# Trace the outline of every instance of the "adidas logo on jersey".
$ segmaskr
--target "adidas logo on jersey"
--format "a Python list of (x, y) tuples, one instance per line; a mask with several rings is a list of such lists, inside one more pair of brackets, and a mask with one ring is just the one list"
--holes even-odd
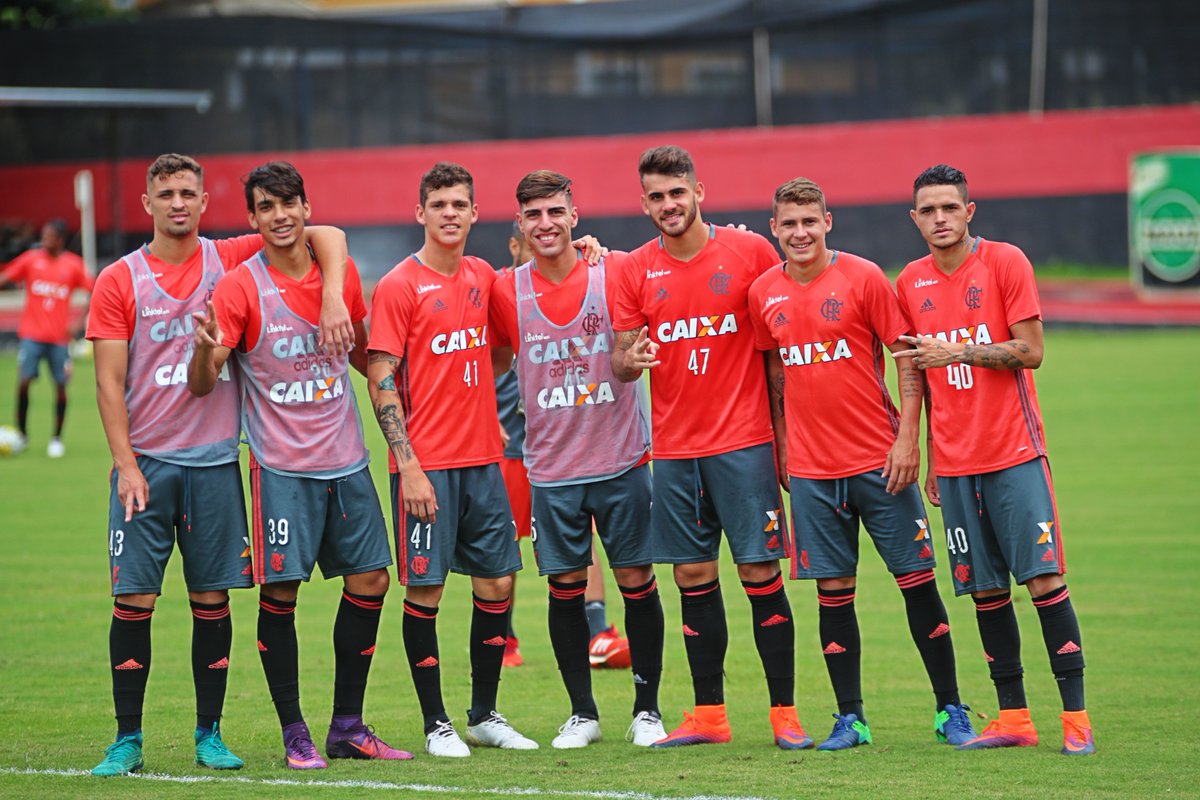
[(930, 298), (926, 298), (919, 308), (920, 313), (925, 313), (936, 310), (936, 307)]
[(439, 298), (435, 300), (435, 301), (432, 307), (432, 312), (437, 313), (446, 311), (449, 307)]
[(738, 329), (735, 316), (731, 312), (723, 315), (704, 316), (687, 318), (661, 323), (657, 330), (657, 338), (663, 343), (681, 340), (737, 333)]
[(605, 353), (610, 352), (606, 334), (600, 333), (593, 336), (579, 336), (548, 342), (544, 345), (539, 343), (531, 346), (527, 350), (529, 361), (534, 364), (543, 364), (549, 362), (590, 356), (599, 353)]
[(803, 366), (817, 363), (833, 361), (853, 357), (846, 339), (828, 341), (808, 343), (779, 348), (782, 363), (786, 366)]
[(615, 398), (611, 385), (607, 382), (587, 384), (559, 386), (544, 388), (537, 395), (539, 407), (545, 409), (567, 408), (580, 406), (614, 402)]
[(439, 334), (433, 337), (430, 344), (432, 352), (440, 355), (452, 353), (457, 351), (487, 346), (487, 326), (483, 325)]
[(991, 344), (993, 341), (986, 323), (981, 323), (976, 326), (962, 327), (948, 331), (941, 331), (931, 334), (920, 334), (927, 336), (932, 336), (942, 341), (953, 343), (978, 344)]

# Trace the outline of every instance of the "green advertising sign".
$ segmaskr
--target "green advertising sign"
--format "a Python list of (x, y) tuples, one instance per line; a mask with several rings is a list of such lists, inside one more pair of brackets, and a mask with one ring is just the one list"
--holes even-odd
[(1200, 288), (1200, 150), (1138, 154), (1131, 163), (1129, 201), (1131, 268), (1136, 284), (1148, 288)]

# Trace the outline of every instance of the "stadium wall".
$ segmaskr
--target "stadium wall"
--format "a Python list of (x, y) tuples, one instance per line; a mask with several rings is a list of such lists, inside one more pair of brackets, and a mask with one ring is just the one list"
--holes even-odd
[[(691, 150), (708, 193), (703, 205), (706, 218), (718, 223), (741, 222), (766, 235), (774, 187), (799, 174), (821, 183), (834, 216), (833, 246), (855, 251), (886, 266), (900, 265), (924, 249), (907, 216), (913, 177), (926, 166), (944, 161), (964, 170), (980, 207), (972, 231), (1021, 244), (1033, 259), (1106, 264), (1125, 264), (1127, 249), (1125, 198), (1130, 157), (1140, 151), (1200, 145), (1200, 105), (1172, 106), (820, 125), (353, 149), (208, 155), (197, 153), (206, 170), (205, 187), (211, 197), (203, 228), (208, 235), (241, 233), (248, 229), (240, 179), (253, 166), (278, 157), (290, 160), (304, 173), (316, 221), (342, 226), (350, 233), (352, 249), (366, 276), (377, 277), (421, 243), (421, 232), (412, 219), (420, 176), (435, 160), (457, 160), (473, 172), (481, 217), (468, 250), (493, 261), (506, 253), (505, 242), (515, 211), (514, 186), (530, 169), (553, 168), (573, 177), (582, 231), (594, 233), (613, 248), (632, 248), (655, 232), (641, 214), (636, 168), (637, 156), (647, 147), (672, 142)], [(73, 215), (72, 175), (82, 167), (94, 171), (101, 253), (129, 249), (148, 238), (152, 227), (140, 200), (148, 158), (108, 161), (0, 167), (0, 219), (43, 219)]]

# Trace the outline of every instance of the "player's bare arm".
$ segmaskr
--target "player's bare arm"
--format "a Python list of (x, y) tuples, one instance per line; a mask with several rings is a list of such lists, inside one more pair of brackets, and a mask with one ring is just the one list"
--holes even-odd
[(786, 491), (790, 491), (790, 483), (787, 471), (787, 437), (785, 411), (785, 379), (784, 368), (780, 354), (776, 349), (764, 352), (770, 410), (775, 439), (775, 450), (777, 465), (777, 477), (782, 488)]
[(650, 339), (648, 328), (644, 326), (639, 329), (615, 332), (615, 344), (612, 354), (612, 363), (615, 376), (623, 382), (631, 382), (637, 380), (645, 369), (650, 369), (662, 363), (656, 357), (660, 345)]
[(137, 463), (129, 435), (129, 419), (125, 396), (125, 386), (128, 363), (128, 340), (94, 340), (94, 355), (98, 408), (117, 475), (117, 487), (118, 499), (125, 507), (125, 521), (130, 521), (135, 511), (144, 511), (149, 501), (149, 487)]
[(491, 349), (491, 358), (494, 374), (497, 378), (501, 375), (509, 371), (514, 365), (514, 351), (513, 347), (509, 346), (500, 347), (493, 345)]
[(193, 351), (188, 367), (188, 390), (197, 397), (209, 394), (215, 386), (220, 372), (231, 352), (230, 348), (221, 345), (221, 332), (216, 318), (213, 304), (209, 301), (205, 313), (193, 313), (194, 326)]
[[(368, 359), (365, 347), (352, 347), (348, 354), (350, 365), (363, 376), (367, 376)], [(368, 341), (365, 321), (359, 321), (353, 325), (354, 337), (357, 342), (364, 343)]]
[[(899, 428), (896, 439), (887, 456), (882, 476), (888, 480), (886, 491), (892, 494), (898, 494), (919, 479), (920, 469), (920, 450), (919, 439), (921, 406), (925, 391), (925, 382), (921, 371), (908, 359), (897, 359), (897, 364), (901, 414)], [(897, 342), (888, 346), (894, 352), (908, 349), (904, 343)]]
[(434, 489), (421, 467), (408, 434), (403, 410), (394, 377), (400, 365), (400, 358), (384, 351), (371, 351), (368, 355), (367, 375), (368, 389), (377, 421), (397, 464), (405, 512), (427, 523), (436, 522), (437, 502)]
[(918, 369), (926, 369), (942, 367), (957, 363), (984, 368), (1002, 370), (1033, 369), (1040, 367), (1043, 357), (1044, 339), (1042, 322), (1037, 319), (1028, 319), (1011, 325), (1013, 338), (1003, 342), (987, 344), (975, 344), (960, 342), (952, 343), (928, 336), (902, 336), (900, 340), (914, 346), (911, 350), (892, 351), (895, 359), (910, 358)]
[(354, 325), (344, 299), (343, 293), (349, 255), (346, 235), (341, 229), (330, 226), (307, 226), (305, 230), (305, 238), (321, 268), (324, 280), (319, 328), (319, 345), (333, 351), (334, 355), (341, 356), (349, 351), (355, 340)]
[(934, 434), (932, 424), (932, 397), (927, 383), (924, 389), (923, 403), (927, 425), (926, 445), (927, 461), (927, 472), (924, 486), (926, 495), (931, 505), (941, 507), (940, 494), (937, 483), (934, 450)]

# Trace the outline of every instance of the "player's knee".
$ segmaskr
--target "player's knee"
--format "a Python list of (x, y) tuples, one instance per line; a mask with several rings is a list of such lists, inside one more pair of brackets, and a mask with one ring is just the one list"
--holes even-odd
[(771, 561), (737, 564), (739, 578), (744, 582), (759, 582), (771, 580), (781, 571), (778, 560)]
[(123, 595), (118, 595), (114, 597), (115, 602), (120, 603), (124, 605), (151, 610), (154, 609), (157, 598), (157, 594), (127, 594)]
[(548, 576), (548, 578), (558, 583), (565, 584), (584, 582), (588, 580), (588, 571), (586, 567), (575, 571)]
[(214, 591), (192, 592), (188, 592), (189, 598), (192, 602), (210, 605), (222, 604), (228, 602), (229, 598), (228, 590), (215, 590)]
[(270, 599), (291, 603), (296, 602), (298, 594), (299, 581), (289, 581), (279, 583), (265, 584), (261, 587), (260, 591), (263, 596)]
[(512, 574), (495, 578), (473, 578), (473, 587), (475, 594), (483, 600), (492, 601), (504, 600), (511, 597), (514, 583)]
[(618, 586), (641, 586), (651, 581), (654, 576), (653, 568), (649, 564), (644, 566), (626, 567), (616, 567), (612, 570)]
[(440, 602), (443, 592), (444, 586), (440, 585), (418, 586), (410, 586), (406, 586), (405, 599), (412, 603), (429, 608), (437, 608)]
[(1065, 585), (1065, 581), (1062, 575), (1058, 574), (1049, 574), (1047, 575), (1040, 575), (1029, 579), (1025, 584), (1032, 597), (1039, 597), (1047, 594)]
[(718, 579), (718, 565), (716, 561), (673, 565), (674, 578), (677, 586), (684, 588), (712, 582)]
[(386, 569), (378, 569), (363, 573), (346, 576), (345, 581), (346, 590), (354, 594), (369, 596), (382, 596), (387, 593), (390, 583), (390, 578)]
[(852, 589), (856, 587), (856, 576), (849, 576), (847, 577), (823, 578), (816, 579), (816, 583), (819, 590), (829, 591), (831, 590)]

